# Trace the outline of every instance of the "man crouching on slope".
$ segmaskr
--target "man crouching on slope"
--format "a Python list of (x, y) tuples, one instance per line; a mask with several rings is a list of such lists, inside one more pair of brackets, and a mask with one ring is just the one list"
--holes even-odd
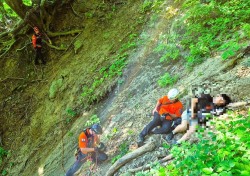
[[(178, 100), (179, 93), (178, 89), (174, 88), (168, 92), (168, 96), (163, 96), (163, 97), (159, 99), (152, 113), (154, 117), (152, 121), (145, 127), (139, 135), (138, 140), (137, 142), (139, 147), (143, 145), (144, 137), (150, 133), (157, 134), (166, 134), (170, 132), (173, 124), (175, 120), (179, 121), (179, 125), (181, 122), (181, 116), (183, 107), (182, 103)], [(159, 128), (154, 128), (158, 126), (162, 126)], [(153, 131), (151, 130), (154, 129)]]
[[(93, 161), (94, 162), (101, 162), (107, 160), (108, 156), (103, 152), (105, 147), (103, 143), (100, 143), (99, 136), (97, 135), (102, 134), (102, 128), (99, 124), (95, 124), (90, 128), (88, 128), (83, 131), (79, 136), (79, 146), (75, 155), (76, 157), (76, 161), (66, 173), (66, 176), (73, 176), (75, 172), (80, 169), (80, 168), (88, 159)], [(99, 147), (96, 146), (100, 145), (99, 146)]]

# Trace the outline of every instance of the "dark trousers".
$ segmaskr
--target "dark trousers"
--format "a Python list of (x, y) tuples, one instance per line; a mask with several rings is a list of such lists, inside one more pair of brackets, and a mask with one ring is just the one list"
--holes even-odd
[(153, 133), (156, 134), (166, 134), (170, 132), (171, 131), (171, 127), (173, 123), (173, 121), (171, 120), (165, 120), (167, 119), (161, 120), (159, 113), (155, 112), (154, 113), (154, 117), (152, 121), (145, 127), (144, 128), (140, 134), (141, 137), (144, 137), (149, 134), (152, 130), (154, 128), (158, 126), (162, 126), (161, 127), (154, 130)]
[[(78, 152), (77, 159), (75, 162), (66, 173), (66, 175), (64, 176), (73, 176), (75, 172), (77, 172), (80, 168), (86, 161), (87, 159), (87, 155), (83, 154), (82, 152)], [(107, 160), (108, 156), (103, 152), (98, 152), (94, 153), (91, 157), (94, 163), (96, 160), (98, 164), (99, 163), (103, 161)]]
[(45, 60), (43, 58), (42, 52), (42, 48), (40, 47), (36, 47), (36, 53), (35, 60), (35, 64), (38, 65), (39, 63), (38, 59), (39, 60), (40, 59), (44, 65), (45, 64), (46, 64)]

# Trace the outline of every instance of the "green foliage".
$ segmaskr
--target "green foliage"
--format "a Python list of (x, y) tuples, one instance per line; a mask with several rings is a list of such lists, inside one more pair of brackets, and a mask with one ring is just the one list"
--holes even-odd
[(66, 124), (69, 124), (72, 120), (72, 118), (68, 117), (66, 119)]
[(93, 18), (94, 14), (93, 12), (86, 12), (85, 15), (86, 18)]
[(168, 149), (171, 147), (166, 143), (164, 143), (162, 144), (163, 148)]
[(8, 5), (8, 3), (7, 5), (4, 1), (3, 4), (3, 6), (7, 16), (10, 17), (14, 18), (18, 18), (18, 16)]
[(2, 172), (1, 176), (4, 176), (8, 174), (8, 172), (4, 169)]
[(170, 152), (174, 155), (175, 160), (169, 165), (158, 171), (168, 175), (215, 175), (250, 175), (250, 169), (249, 167), (250, 163), (250, 138), (248, 134), (249, 129), (250, 125), (250, 114), (246, 117), (239, 115), (237, 117), (233, 115), (231, 121), (225, 121), (217, 120), (213, 123), (218, 131), (216, 133), (212, 132), (208, 132), (205, 137), (203, 132), (198, 132), (199, 143), (191, 145), (191, 144), (187, 142), (183, 143), (180, 147), (176, 146), (173, 147)]
[(151, 0), (144, 0), (144, 1), (141, 7), (141, 12), (144, 13), (150, 10), (153, 4), (153, 1)]
[[(155, 51), (162, 54), (161, 61), (168, 61), (180, 58), (180, 50), (186, 51), (187, 53), (184, 57), (188, 66), (192, 66), (201, 63), (206, 58), (210, 57), (215, 52), (221, 52), (221, 56), (224, 60), (235, 56), (242, 47), (242, 42), (250, 39), (250, 1), (246, 0), (230, 0), (226, 1), (212, 0), (203, 1), (197, 0), (182, 0), (183, 4), (181, 10), (178, 12), (183, 14), (181, 18), (176, 20), (173, 26), (170, 34), (165, 34), (165, 37), (161, 39)], [(179, 4), (180, 0), (174, 1)]]
[(69, 116), (74, 117), (78, 114), (73, 110), (71, 108), (67, 108), (66, 111)]
[(102, 67), (99, 72), (99, 77), (96, 77), (93, 82), (91, 86), (85, 86), (83, 87), (83, 91), (81, 95), (83, 98), (87, 99), (86, 103), (92, 103), (97, 100), (98, 97), (97, 96), (95, 93), (95, 91), (99, 88), (100, 88), (104, 81), (107, 81), (112, 79), (113, 77), (122, 75), (122, 71), (124, 67), (125, 67), (127, 63), (126, 62), (128, 55), (127, 51), (132, 49), (136, 47), (137, 34), (130, 34), (129, 37), (128, 42), (123, 44), (118, 51), (118, 53), (114, 56), (113, 57), (113, 63), (111, 63), (109, 67)]
[(119, 154), (112, 158), (111, 163), (113, 164), (119, 159), (123, 156), (127, 154), (129, 150), (129, 145), (125, 142), (123, 143), (119, 146)]
[(5, 156), (6, 157), (8, 154), (8, 150), (7, 152), (4, 148), (0, 147), (0, 167), (2, 164), (2, 162)]
[(100, 120), (98, 116), (96, 115), (92, 115), (89, 120), (85, 123), (85, 127), (89, 127), (93, 125), (93, 124), (100, 123)]
[(30, 0), (22, 0), (23, 3), (27, 6), (32, 6), (32, 1)]
[(164, 0), (144, 0), (143, 4), (141, 6), (140, 11), (141, 13), (145, 13), (149, 11), (154, 11), (155, 13), (159, 13), (161, 8), (161, 6), (164, 2)]
[(118, 133), (118, 129), (117, 128), (113, 128), (112, 132), (106, 135), (106, 137), (109, 141), (110, 140)]
[(165, 35), (161, 36), (161, 40), (162, 40), (157, 46), (154, 50), (157, 53), (159, 53), (163, 56), (160, 58), (160, 62), (175, 60), (179, 58), (180, 56), (180, 51), (177, 45), (176, 41), (179, 35), (175, 34), (171, 34), (173, 35)]
[(219, 49), (225, 52), (222, 53), (222, 59), (225, 60), (229, 58), (230, 57), (234, 56), (237, 50), (238, 51), (240, 48), (240, 44), (239, 46), (238, 42), (232, 41), (225, 43), (221, 45)]
[(178, 79), (178, 76), (177, 75), (173, 76), (171, 76), (168, 72), (164, 74), (158, 81), (159, 86), (162, 87), (166, 87), (167, 85), (171, 85), (175, 84)]

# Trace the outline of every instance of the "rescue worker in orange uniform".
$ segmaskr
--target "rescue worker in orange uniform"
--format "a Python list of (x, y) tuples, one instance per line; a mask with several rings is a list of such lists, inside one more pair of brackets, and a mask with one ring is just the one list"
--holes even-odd
[[(144, 140), (145, 136), (149, 134), (149, 133), (158, 134), (166, 134), (170, 132), (174, 129), (173, 128), (174, 122), (176, 126), (181, 123), (181, 118), (180, 118), (182, 113), (183, 107), (182, 103), (178, 100), (178, 97), (179, 93), (178, 89), (174, 88), (175, 89), (171, 89), (168, 93), (168, 96), (164, 96), (158, 100), (158, 101), (152, 113), (154, 117), (152, 121), (145, 127), (139, 135), (138, 140), (137, 142), (139, 146), (143, 145)], [(160, 129), (155, 127), (160, 126)]]
[(99, 163), (103, 161), (107, 160), (108, 156), (104, 153), (105, 147), (103, 143), (100, 143), (99, 136), (97, 135), (102, 134), (102, 128), (99, 124), (95, 124), (90, 128), (88, 128), (84, 130), (84, 131), (80, 133), (78, 141), (78, 147), (77, 151), (75, 155), (76, 157), (76, 161), (66, 173), (66, 176), (73, 176), (75, 172), (77, 172), (84, 163), (88, 160)]
[(33, 28), (35, 33), (34, 35), (33, 33), (32, 39), (32, 43), (34, 48), (36, 52), (35, 61), (35, 65), (38, 65), (39, 63), (39, 59), (43, 62), (41, 63), (45, 65), (46, 63), (43, 57), (42, 52), (42, 36), (38, 28), (39, 27), (35, 27)]

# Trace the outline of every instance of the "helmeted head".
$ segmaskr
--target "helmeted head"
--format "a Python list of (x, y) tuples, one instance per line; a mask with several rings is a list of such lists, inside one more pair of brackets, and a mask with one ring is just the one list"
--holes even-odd
[(179, 90), (175, 88), (171, 89), (168, 93), (168, 96), (169, 100), (173, 101), (177, 99), (179, 95)]
[(91, 130), (95, 132), (97, 134), (102, 134), (102, 127), (98, 124), (94, 124), (93, 126), (92, 124)]

